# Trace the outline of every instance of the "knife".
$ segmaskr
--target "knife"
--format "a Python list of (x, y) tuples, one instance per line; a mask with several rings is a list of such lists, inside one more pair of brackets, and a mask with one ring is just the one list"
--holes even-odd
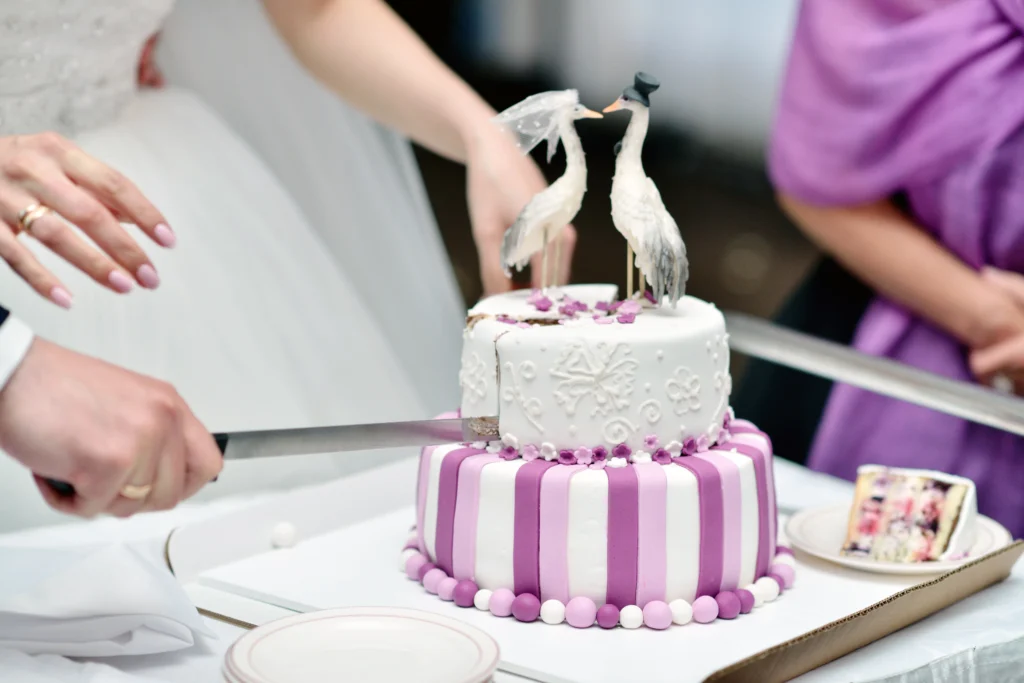
[[(768, 321), (737, 312), (725, 312), (730, 347), (737, 352), (936, 410), (943, 413), (1024, 436), (1024, 400), (998, 393), (982, 386), (951, 379), (890, 360), (868, 355), (848, 347), (781, 327)], [(213, 435), (225, 459), (242, 459), (434, 445), (493, 440), (497, 434), (498, 417), (475, 417), (226, 433)], [(61, 495), (74, 495), (73, 487), (63, 482), (48, 480), (49, 485)]]

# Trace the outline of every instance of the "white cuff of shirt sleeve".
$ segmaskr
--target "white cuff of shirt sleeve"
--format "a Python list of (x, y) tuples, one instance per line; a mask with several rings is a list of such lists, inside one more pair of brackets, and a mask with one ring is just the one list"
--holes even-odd
[(24, 322), (10, 314), (0, 326), (0, 391), (4, 388), (12, 375), (19, 366), (30, 348), (34, 339), (34, 333)]

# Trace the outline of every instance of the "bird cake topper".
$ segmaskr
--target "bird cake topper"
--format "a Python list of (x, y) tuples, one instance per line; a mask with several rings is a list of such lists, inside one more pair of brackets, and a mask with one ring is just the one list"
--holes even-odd
[(580, 209), (587, 185), (587, 173), (584, 152), (573, 122), (582, 118), (602, 118), (602, 114), (588, 109), (580, 104), (577, 90), (570, 89), (535, 94), (502, 112), (493, 119), (495, 123), (514, 135), (519, 149), (526, 155), (543, 141), (547, 141), (547, 161), (551, 161), (561, 140), (566, 156), (566, 169), (563, 175), (544, 190), (535, 195), (521, 211), (516, 220), (505, 232), (501, 249), (501, 260), (507, 275), (511, 277), (511, 268), (522, 269), (538, 251), (542, 252), (542, 290), (548, 285), (547, 249), (550, 241), (555, 240), (555, 273), (551, 281), (555, 285), (559, 280), (558, 265), (560, 261), (559, 237), (563, 228), (573, 220)]
[(628, 109), (631, 119), (621, 142), (616, 145), (616, 161), (611, 193), (611, 212), (614, 225), (627, 241), (627, 297), (633, 297), (633, 272), (635, 251), (635, 265), (640, 271), (638, 294), (642, 297), (645, 291), (644, 277), (651, 284), (655, 301), (661, 303), (666, 296), (674, 307), (684, 294), (689, 272), (686, 250), (676, 223), (664, 205), (657, 187), (644, 171), (641, 155), (649, 124), (650, 95), (660, 87), (657, 78), (643, 72), (636, 72), (633, 85), (624, 89), (620, 97), (604, 109), (605, 113)]

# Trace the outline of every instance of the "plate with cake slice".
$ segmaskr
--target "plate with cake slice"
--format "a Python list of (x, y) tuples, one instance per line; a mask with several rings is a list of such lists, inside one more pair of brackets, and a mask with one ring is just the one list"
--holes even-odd
[(1011, 543), (1013, 537), (1001, 524), (978, 513), (975, 485), (970, 479), (930, 470), (865, 465), (859, 468), (853, 501), (848, 503), (805, 510), (793, 515), (787, 523), (786, 534), (792, 546), (814, 556), (848, 567), (872, 572), (896, 574), (935, 574), (949, 571)]

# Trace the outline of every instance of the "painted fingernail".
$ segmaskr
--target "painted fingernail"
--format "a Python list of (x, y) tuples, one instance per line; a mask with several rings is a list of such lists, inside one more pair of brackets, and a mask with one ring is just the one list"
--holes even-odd
[(72, 304), (72, 298), (69, 292), (62, 287), (58, 286), (51, 289), (50, 296), (51, 300), (58, 305), (66, 309), (70, 308)]
[(158, 224), (154, 230), (154, 234), (159, 243), (163, 246), (168, 248), (173, 247), (176, 243), (176, 236), (170, 228), (165, 224)]
[(120, 292), (125, 293), (131, 290), (133, 286), (132, 280), (119, 271), (113, 271), (109, 276), (108, 280), (113, 287)]
[(147, 264), (145, 264), (138, 269), (137, 274), (138, 279), (145, 288), (154, 289), (158, 287), (160, 283), (160, 279), (157, 273), (153, 267)]

